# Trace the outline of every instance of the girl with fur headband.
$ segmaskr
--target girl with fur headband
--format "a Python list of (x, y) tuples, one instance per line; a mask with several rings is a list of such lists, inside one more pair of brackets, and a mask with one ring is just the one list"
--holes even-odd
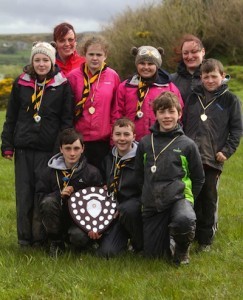
[(179, 90), (171, 81), (168, 73), (160, 68), (162, 64), (162, 59), (161, 55), (165, 53), (162, 47), (157, 49), (151, 46), (142, 46), (138, 48), (134, 47), (130, 51), (135, 57), (136, 73), (130, 78), (122, 82), (119, 86), (117, 92), (117, 101), (119, 109), (119, 117), (126, 116), (134, 122), (136, 127), (136, 140), (139, 141), (144, 136), (149, 133), (149, 129), (155, 121), (155, 117), (152, 110), (152, 102), (158, 95), (165, 91), (170, 91), (174, 93), (178, 96), (182, 109), (184, 105)]

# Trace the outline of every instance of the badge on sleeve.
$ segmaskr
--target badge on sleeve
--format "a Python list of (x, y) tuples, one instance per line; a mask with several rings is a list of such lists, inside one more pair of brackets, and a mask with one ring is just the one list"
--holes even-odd
[(114, 215), (116, 211), (117, 202), (113, 200), (102, 187), (88, 187), (72, 194), (68, 202), (69, 211), (72, 218), (75, 223), (83, 230), (87, 232), (92, 231), (100, 233), (106, 230), (114, 218)]

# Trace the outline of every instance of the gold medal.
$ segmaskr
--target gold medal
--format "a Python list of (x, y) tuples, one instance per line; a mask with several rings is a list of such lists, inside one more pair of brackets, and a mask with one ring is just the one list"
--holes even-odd
[(151, 172), (154, 173), (155, 173), (157, 169), (156, 165), (153, 165), (151, 168)]
[(95, 112), (95, 109), (92, 105), (89, 109), (89, 113), (92, 114), (96, 113)]
[(207, 115), (205, 113), (200, 116), (202, 121), (203, 121), (203, 122), (207, 120)]
[(37, 115), (33, 117), (35, 118), (34, 119), (36, 123), (39, 123), (41, 120), (41, 116)]

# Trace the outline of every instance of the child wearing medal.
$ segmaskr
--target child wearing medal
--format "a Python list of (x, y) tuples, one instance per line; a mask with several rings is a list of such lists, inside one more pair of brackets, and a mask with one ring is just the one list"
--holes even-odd
[[(185, 136), (178, 122), (182, 114), (182, 110), (177, 96), (173, 93), (168, 91), (160, 94), (153, 102), (152, 107), (156, 118), (156, 122), (151, 128), (151, 134), (147, 135), (141, 139), (137, 150), (135, 167), (137, 178), (142, 189), (143, 219), (144, 254), (149, 257), (159, 257), (167, 255), (172, 255), (173, 261), (177, 264), (189, 264), (189, 247), (194, 238), (196, 223), (196, 218), (193, 206), (194, 200), (200, 191), (204, 181), (204, 175), (203, 168), (199, 152), (196, 145), (192, 140)], [(170, 252), (170, 239), (172, 247)]]
[(202, 189), (195, 202), (195, 209), (197, 217), (197, 222), (196, 239), (199, 245), (199, 251), (209, 251), (214, 238), (217, 227), (218, 188), (219, 178), (222, 171), (224, 162), (235, 152), (239, 144), (242, 133), (242, 124), (241, 105), (239, 99), (228, 90), (228, 86), (225, 83), (225, 75), (223, 66), (220, 61), (213, 59), (207, 59), (202, 62), (200, 70), (202, 84), (194, 88), (192, 93), (189, 97), (185, 107), (183, 119), (183, 126), (185, 134), (189, 137), (193, 139), (198, 146), (201, 156), (205, 173), (205, 182)]
[(24, 68), (24, 72), (14, 81), (6, 113), (6, 120), (3, 126), (1, 151), (4, 158), (12, 160), (14, 155), (15, 168), (16, 207), (17, 211), (17, 228), (18, 242), (20, 246), (37, 246), (43, 243), (45, 237), (40, 218), (39, 213), (36, 189), (42, 169), (46, 166), (47, 162), (55, 150), (56, 142), (59, 131), (65, 128), (72, 127), (73, 121), (71, 88), (67, 80), (64, 76), (55, 66), (55, 43), (38, 42), (33, 45), (30, 58), (30, 64)]
[(60, 146), (60, 152), (52, 157), (48, 163), (48, 168), (44, 168), (40, 183), (37, 189), (40, 201), (40, 209), (43, 223), (47, 233), (50, 244), (49, 251), (50, 256), (55, 258), (65, 251), (65, 241), (79, 250), (84, 249), (88, 246), (91, 241), (87, 233), (78, 227), (71, 218), (68, 208), (68, 201), (72, 193), (76, 192), (81, 189), (92, 186), (102, 186), (102, 178), (98, 169), (88, 163), (84, 155), (84, 145), (82, 135), (72, 128), (68, 128), (61, 132), (59, 140)]
[(130, 51), (135, 57), (136, 73), (130, 78), (122, 82), (119, 86), (117, 92), (117, 98), (119, 117), (126, 116), (134, 122), (136, 127), (136, 140), (139, 141), (144, 136), (149, 133), (149, 128), (155, 121), (155, 117), (152, 110), (152, 102), (162, 91), (170, 91), (176, 94), (179, 99), (181, 107), (183, 108), (184, 104), (178, 89), (171, 81), (168, 73), (161, 69), (162, 61), (161, 55), (164, 54), (164, 50), (160, 47), (157, 49), (151, 46), (142, 46), (138, 48), (134, 47)]
[(135, 157), (137, 148), (137, 144), (135, 141), (135, 127), (133, 122), (127, 118), (121, 118), (114, 123), (112, 133), (112, 138), (114, 146), (103, 162), (103, 177), (106, 184), (108, 193), (117, 201), (117, 207), (116, 218), (108, 229), (103, 234), (97, 254), (104, 257), (110, 257), (115, 256), (128, 249), (128, 242), (129, 240), (135, 252), (141, 251), (143, 246), (142, 235), (141, 199), (141, 194), (135, 175)]
[(120, 81), (117, 73), (106, 65), (105, 61), (107, 57), (108, 45), (102, 36), (95, 35), (93, 36), (87, 36), (82, 45), (81, 52), (85, 56), (86, 62), (82, 64), (79, 68), (75, 69), (68, 74), (68, 78), (70, 82), (74, 95), (75, 107), (75, 127), (77, 131), (81, 132), (84, 138), (85, 148), (85, 155), (90, 163), (100, 168), (101, 162), (108, 153), (110, 149), (110, 144), (111, 128), (114, 121), (117, 117), (117, 108), (115, 100), (116, 91)]

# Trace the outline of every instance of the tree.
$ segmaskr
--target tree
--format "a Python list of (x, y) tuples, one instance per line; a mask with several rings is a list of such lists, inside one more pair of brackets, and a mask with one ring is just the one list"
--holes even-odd
[(174, 49), (182, 35), (186, 33), (190, 33), (195, 35), (202, 39), (206, 49), (206, 57), (212, 56), (216, 58), (224, 56), (229, 58), (228, 63), (236, 63), (243, 62), (242, 48), (243, 46), (243, 38), (242, 34), (243, 28), (243, 20), (242, 16), (243, 6), (243, 0), (165, 0), (158, 4), (144, 5), (136, 10), (127, 9), (124, 13), (117, 16), (110, 25), (104, 28), (104, 34), (110, 43), (111, 47), (109, 56), (108, 63), (120, 73), (123, 79), (135, 71), (134, 59), (130, 54), (130, 50), (132, 46), (151, 45), (156, 47), (160, 46), (165, 49), (165, 56), (163, 59), (163, 67), (171, 71), (175, 69), (175, 64), (173, 61)]

